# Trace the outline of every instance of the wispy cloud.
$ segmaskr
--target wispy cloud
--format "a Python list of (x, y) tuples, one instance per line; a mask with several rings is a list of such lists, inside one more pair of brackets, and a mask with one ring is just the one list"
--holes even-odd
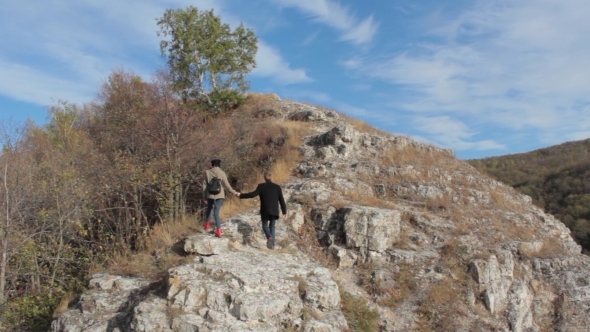
[[(533, 2), (522, 0), (480, 1), (470, 9), (451, 17), (433, 22), (421, 21), (423, 34), (419, 39), (385, 60), (352, 58), (342, 64), (348, 68), (385, 82), (397, 92), (389, 106), (415, 114), (417, 122), (433, 125), (442, 120), (438, 132), (425, 125), (421, 129), (431, 131), (430, 137), (438, 136), (437, 141), (457, 149), (468, 148), (497, 149), (503, 145), (492, 142), (470, 142), (472, 135), (467, 128), (490, 123), (511, 130), (537, 130), (537, 138), (563, 136), (576, 131), (575, 137), (581, 137), (590, 130), (587, 108), (578, 106), (590, 102), (590, 22), (590, 3), (583, 0), (542, 0)], [(459, 127), (457, 118), (471, 119)]]
[[(163, 66), (164, 60), (160, 58), (156, 19), (161, 16), (167, 8), (182, 8), (192, 5), (204, 10), (213, 8), (217, 14), (232, 25), (237, 25), (241, 21), (223, 8), (223, 0), (163, 0), (148, 2), (136, 0), (124, 1), (106, 0), (97, 2), (91, 1), (58, 0), (49, 2), (25, 0), (17, 2), (9, 2), (0, 7), (0, 37), (5, 45), (0, 50), (0, 95), (40, 105), (52, 104), (51, 98), (59, 98), (71, 101), (89, 101), (95, 97), (98, 86), (116, 68), (127, 68), (147, 78), (159, 67)], [(280, 84), (287, 84), (310, 81), (304, 70), (291, 67), (278, 50), (260, 40), (257, 75), (269, 78)]]
[(310, 82), (311, 80), (303, 69), (292, 69), (289, 64), (283, 59), (278, 50), (268, 45), (262, 41), (259, 41), (257, 57), (256, 55), (257, 66), (252, 74), (257, 76), (268, 77), (275, 81), (276, 83), (285, 85), (289, 84), (306, 82)]
[(471, 129), (462, 122), (447, 116), (434, 116), (432, 117), (418, 116), (413, 118), (413, 125), (423, 133), (427, 133), (429, 138), (446, 147), (451, 147), (457, 150), (477, 150), (506, 149), (505, 145), (497, 143), (495, 141), (487, 139), (483, 140), (475, 140), (471, 139), (478, 133)]
[(341, 40), (348, 41), (358, 45), (370, 43), (377, 32), (380, 24), (374, 20), (372, 15), (362, 19), (358, 19), (355, 15), (351, 14), (349, 9), (334, 1), (328, 0), (271, 0), (285, 7), (294, 7), (312, 16), (317, 21), (340, 31), (341, 33)]
[(94, 96), (96, 92), (95, 86), (87, 86), (78, 84), (74, 81), (64, 79), (44, 73), (35, 69), (19, 64), (7, 62), (0, 60), (0, 89), (0, 93), (10, 96), (15, 99), (27, 102), (41, 106), (47, 106), (60, 99), (66, 99), (71, 102), (80, 103), (88, 100), (88, 96)]

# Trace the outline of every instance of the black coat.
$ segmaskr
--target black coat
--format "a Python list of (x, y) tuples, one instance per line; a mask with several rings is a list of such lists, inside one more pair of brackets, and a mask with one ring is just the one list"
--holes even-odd
[(273, 183), (269, 180), (264, 183), (260, 183), (257, 187), (255, 191), (248, 193), (244, 193), (240, 194), (239, 198), (242, 199), (252, 198), (258, 196), (260, 197), (260, 213), (262, 218), (266, 219), (270, 216), (279, 217), (279, 203), (283, 215), (287, 214), (286, 206), (281, 188), (278, 184)]

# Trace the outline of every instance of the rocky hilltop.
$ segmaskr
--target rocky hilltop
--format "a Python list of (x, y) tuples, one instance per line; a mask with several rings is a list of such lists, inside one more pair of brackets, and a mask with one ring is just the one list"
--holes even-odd
[(225, 237), (218, 239), (207, 233), (196, 234), (184, 240), (184, 251), (195, 255), (192, 263), (170, 269), (164, 282), (97, 273), (90, 282), (88, 291), (52, 324), (53, 332), (96, 331), (491, 331), (587, 331), (590, 324), (590, 258), (581, 254), (581, 249), (572, 239), (569, 231), (561, 222), (532, 204), (530, 198), (499, 182), (482, 175), (466, 163), (455, 159), (451, 151), (418, 143), (408, 138), (384, 133), (334, 111), (277, 99), (273, 105), (258, 111), (257, 116), (274, 118), (278, 121), (304, 121), (313, 129), (300, 148), (302, 160), (293, 170), (293, 179), (284, 186), (289, 212), (288, 218), (277, 223), (277, 250), (266, 250), (256, 210), (235, 216), (224, 223)]

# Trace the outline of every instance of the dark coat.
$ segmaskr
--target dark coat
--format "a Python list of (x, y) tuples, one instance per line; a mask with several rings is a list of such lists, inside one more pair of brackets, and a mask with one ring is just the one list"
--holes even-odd
[(260, 197), (260, 214), (263, 219), (268, 219), (269, 216), (279, 217), (279, 203), (283, 216), (287, 213), (285, 201), (282, 192), (281, 188), (279, 185), (267, 180), (265, 183), (260, 183), (257, 187), (255, 191), (248, 193), (244, 193), (240, 194), (239, 198), (242, 199), (252, 198), (258, 196)]

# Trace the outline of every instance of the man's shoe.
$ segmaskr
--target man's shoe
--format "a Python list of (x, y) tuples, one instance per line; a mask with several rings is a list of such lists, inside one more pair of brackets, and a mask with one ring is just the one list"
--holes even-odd
[(275, 238), (273, 237), (271, 241), (271, 249), (274, 249), (275, 247)]
[(217, 228), (215, 231), (215, 236), (221, 238), (223, 234), (222, 230), (221, 228)]
[(267, 240), (267, 248), (269, 249), (273, 249), (274, 245), (273, 247), (273, 242), (274, 242), (272, 237), (268, 237)]
[(211, 228), (211, 224), (210, 221), (206, 221), (205, 223), (204, 230), (206, 231), (210, 229)]

